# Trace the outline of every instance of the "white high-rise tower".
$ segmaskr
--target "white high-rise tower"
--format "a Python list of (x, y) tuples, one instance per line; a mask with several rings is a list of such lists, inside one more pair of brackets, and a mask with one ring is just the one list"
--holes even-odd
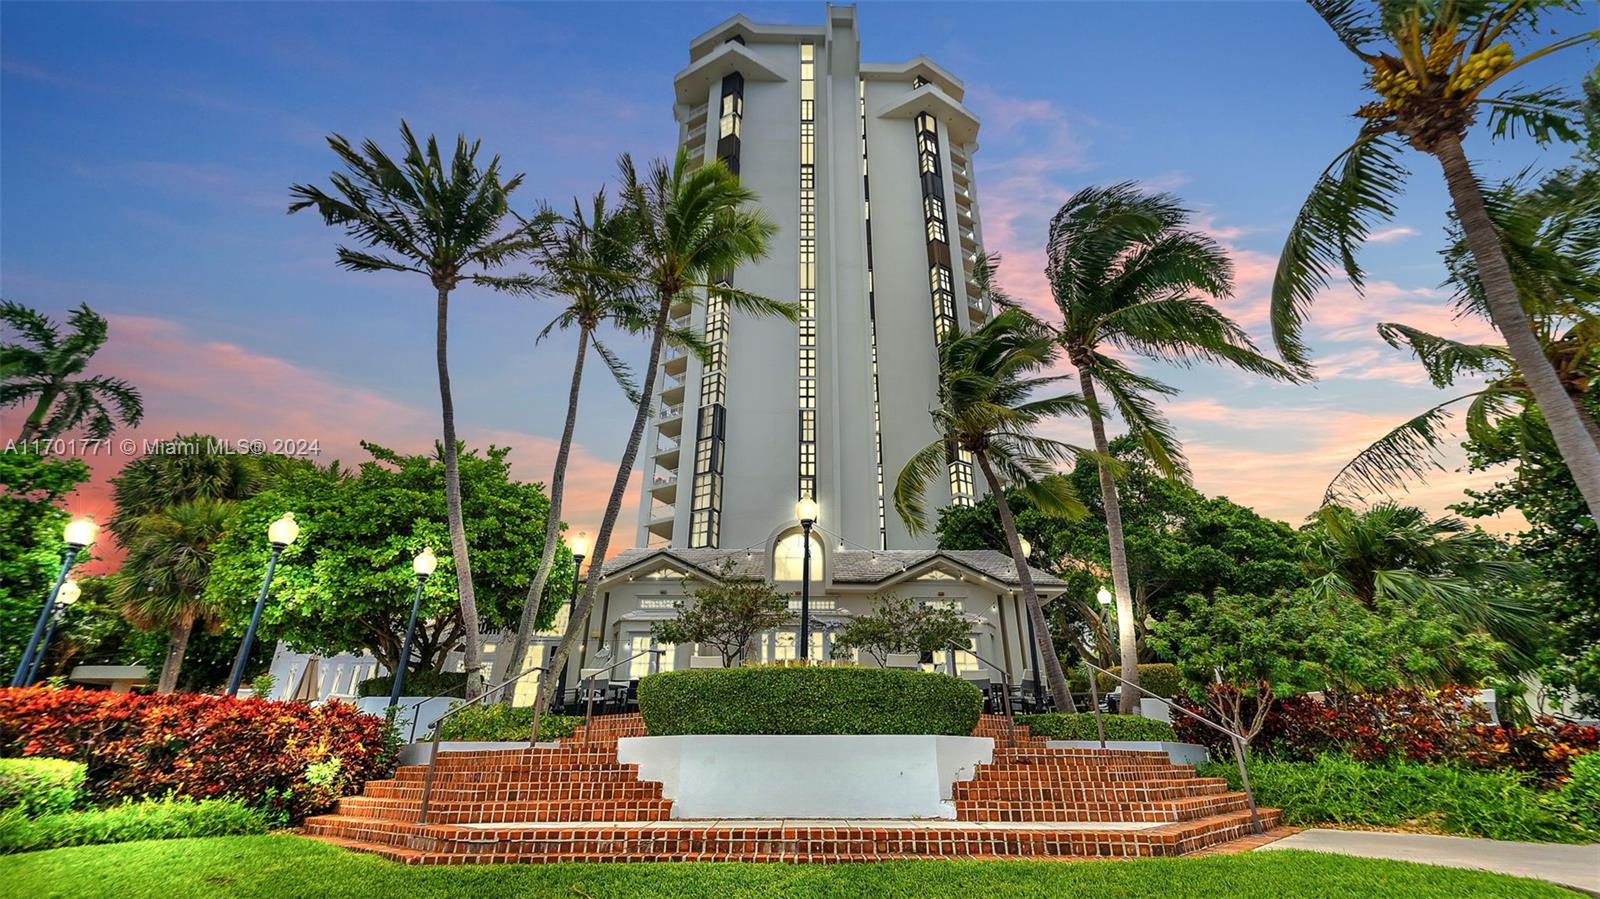
[[(714, 293), (705, 302), (673, 309), (675, 322), (700, 332), (715, 351), (707, 362), (669, 350), (656, 375), (660, 400), (646, 437), (638, 545), (731, 549), (763, 543), (794, 522), (795, 500), (810, 495), (822, 506), (821, 526), (858, 546), (884, 550), (931, 547), (930, 537), (913, 538), (893, 511), (893, 482), (909, 456), (936, 438), (929, 412), (937, 400), (937, 344), (948, 332), (972, 328), (991, 314), (971, 275), (982, 237), (971, 164), (979, 122), (963, 105), (962, 82), (924, 56), (893, 65), (862, 65), (854, 8), (829, 6), (823, 26), (762, 25), (737, 15), (690, 42), (690, 65), (674, 78), (680, 139), (696, 165), (721, 159), (755, 194), (780, 231), (766, 260), (723, 275), (739, 289), (800, 304), (800, 323), (731, 314)], [(950, 453), (947, 478), (929, 491), (928, 508), (971, 502), (980, 493), (970, 459)]]

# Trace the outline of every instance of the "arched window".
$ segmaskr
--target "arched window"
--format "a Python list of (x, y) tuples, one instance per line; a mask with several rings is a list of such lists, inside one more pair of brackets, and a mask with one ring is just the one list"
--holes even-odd
[[(781, 582), (787, 581), (798, 582), (803, 578), (804, 554), (804, 537), (802, 532), (794, 532), (780, 539), (774, 549), (774, 581)], [(814, 532), (810, 538), (811, 546), (811, 580), (814, 584), (822, 579), (823, 571), (823, 545)]]

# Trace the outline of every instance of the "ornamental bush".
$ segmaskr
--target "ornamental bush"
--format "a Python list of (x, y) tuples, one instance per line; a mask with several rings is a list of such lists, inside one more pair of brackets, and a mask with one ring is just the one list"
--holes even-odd
[(72, 846), (150, 840), (267, 833), (267, 823), (262, 813), (231, 800), (204, 800), (147, 799), (98, 810), (46, 815), (30, 820), (14, 810), (0, 813), (0, 854), (4, 854)]
[[(405, 695), (421, 697), (442, 697), (465, 698), (466, 672), (417, 671), (408, 673), (402, 686)], [(357, 686), (358, 697), (390, 696), (393, 685), (393, 676), (386, 674), (361, 681)]]
[[(1171, 663), (1148, 663), (1137, 665), (1140, 687), (1160, 697), (1168, 699), (1179, 696), (1184, 692), (1184, 685), (1176, 665)], [(1102, 697), (1121, 687), (1121, 683), (1108, 674), (1096, 673), (1096, 687)], [(1070, 687), (1075, 693), (1088, 694), (1088, 681), (1084, 671), (1080, 668), (1073, 670)], [(1119, 666), (1108, 669), (1111, 674), (1122, 675)]]
[(15, 810), (27, 818), (69, 811), (79, 798), (84, 778), (84, 766), (76, 762), (58, 759), (38, 758), (34, 759), (0, 759), (0, 812)]
[(899, 670), (832, 667), (764, 667), (675, 671), (648, 676), (639, 683), (639, 705), (650, 735), (717, 734), (905, 734), (970, 735), (976, 727), (982, 704), (981, 693), (972, 685), (950, 675)]
[(0, 755), (69, 758), (84, 763), (86, 797), (97, 803), (171, 795), (192, 799), (233, 798), (263, 811), (274, 821), (293, 821), (330, 806), (338, 797), (358, 791), (367, 780), (384, 775), (392, 766), (394, 746), (383, 719), (361, 713), (348, 704), (331, 702), (315, 707), (302, 703), (185, 694), (141, 695), (70, 689), (0, 689)]
[[(445, 721), (440, 739), (446, 741), (503, 742), (527, 741), (532, 721), (532, 707), (511, 707), (491, 702), (467, 709)], [(540, 719), (538, 740), (549, 741), (569, 737), (584, 720), (583, 716), (570, 716), (542, 714)], [(432, 739), (431, 733), (422, 739)]]
[[(1328, 755), (1309, 761), (1286, 761), (1252, 758), (1247, 767), (1258, 804), (1283, 809), (1285, 825), (1304, 826), (1331, 824), (1421, 829), (1501, 840), (1582, 843), (1594, 837), (1549, 807), (1519, 773), (1470, 770), (1459, 766), (1407, 763), (1366, 764), (1347, 757)], [(1198, 769), (1202, 776), (1227, 778), (1233, 790), (1241, 789), (1236, 763), (1210, 761)]]
[[(1093, 713), (1047, 713), (1016, 716), (1017, 723), (1028, 726), (1034, 736), (1052, 740), (1097, 740), (1099, 736)], [(1105, 714), (1101, 718), (1107, 740), (1152, 741), (1176, 742), (1178, 737), (1169, 723), (1131, 715)]]

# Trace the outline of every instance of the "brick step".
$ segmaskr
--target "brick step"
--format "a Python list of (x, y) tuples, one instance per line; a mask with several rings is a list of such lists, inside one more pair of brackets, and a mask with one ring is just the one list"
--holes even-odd
[[(1252, 832), (1248, 814), (1231, 813), (1136, 830), (1086, 827), (1009, 827), (942, 822), (932, 826), (911, 822), (874, 821), (827, 826), (794, 822), (737, 824), (682, 821), (627, 825), (579, 823), (486, 829), (393, 824), (327, 816), (307, 820), (307, 832), (316, 838), (412, 864), (451, 864), (500, 862), (725, 860), (730, 861), (836, 862), (923, 858), (1095, 858), (1173, 856), (1242, 837)], [(1268, 809), (1261, 814), (1266, 827), (1276, 826), (1278, 813)]]
[[(639, 797), (627, 799), (602, 800), (590, 799), (534, 800), (495, 802), (470, 801), (466, 802), (430, 801), (428, 820), (430, 824), (471, 823), (587, 821), (596, 822), (665, 820), (670, 816), (671, 800)], [(357, 818), (417, 822), (420, 810), (420, 800), (365, 797), (346, 797), (338, 802), (338, 815)]]
[[(573, 764), (587, 764), (606, 761), (615, 761), (617, 749), (595, 747), (586, 749), (564, 747), (560, 749), (520, 750), (508, 750), (496, 752), (474, 753), (441, 752), (435, 763), (436, 768), (443, 770), (465, 769), (480, 770), (490, 770), (509, 767), (560, 767)], [(409, 767), (425, 768), (427, 764), (423, 763)]]
[(1247, 810), (1247, 800), (1242, 792), (1216, 795), (1132, 803), (1123, 801), (1089, 802), (1079, 801), (1059, 802), (982, 800), (955, 800), (958, 820), (971, 821), (1022, 822), (1180, 822)]
[(1121, 766), (1074, 764), (1050, 765), (999, 765), (979, 764), (976, 768), (974, 781), (1028, 781), (1051, 782), (1160, 780), (1165, 779), (1189, 779), (1195, 776), (1192, 768), (1172, 766)]
[(1006, 746), (997, 746), (993, 754), (997, 763), (1002, 759), (1019, 763), (1026, 763), (1038, 759), (1054, 760), (1063, 759), (1098, 762), (1149, 764), (1170, 764), (1168, 753), (1161, 751), (1150, 751), (1078, 748), (1020, 747), (1014, 749)]
[(1150, 801), (1227, 793), (1227, 780), (1220, 778), (1192, 778), (1106, 783), (1074, 783), (965, 781), (954, 784), (953, 799), (977, 800), (1068, 802), (1083, 801)]
[[(575, 763), (564, 766), (509, 766), (501, 768), (438, 768), (435, 773), (435, 783), (450, 780), (474, 783), (513, 782), (578, 778), (589, 776), (611, 775), (636, 776), (638, 766), (620, 764), (613, 759), (605, 762)], [(398, 768), (393, 781), (423, 783), (426, 775), (426, 766), (405, 766)]]
[[(562, 799), (597, 799), (660, 798), (661, 783), (643, 782), (618, 774), (615, 778), (602, 780), (566, 780), (514, 783), (510, 782), (495, 785), (467, 786), (457, 783), (444, 786), (436, 781), (432, 796), (432, 801), (477, 801), (481, 802)], [(363, 795), (372, 798), (420, 800), (424, 787), (418, 782), (375, 781), (367, 784)]]

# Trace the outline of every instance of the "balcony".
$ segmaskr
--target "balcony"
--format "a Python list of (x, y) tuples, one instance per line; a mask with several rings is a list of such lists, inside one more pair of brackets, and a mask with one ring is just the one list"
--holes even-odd
[(651, 499), (670, 505), (675, 503), (678, 480), (675, 472), (658, 472), (653, 479), (650, 490)]
[(682, 405), (664, 405), (658, 406), (657, 417), (657, 428), (661, 434), (677, 439), (681, 436), (683, 409)]

